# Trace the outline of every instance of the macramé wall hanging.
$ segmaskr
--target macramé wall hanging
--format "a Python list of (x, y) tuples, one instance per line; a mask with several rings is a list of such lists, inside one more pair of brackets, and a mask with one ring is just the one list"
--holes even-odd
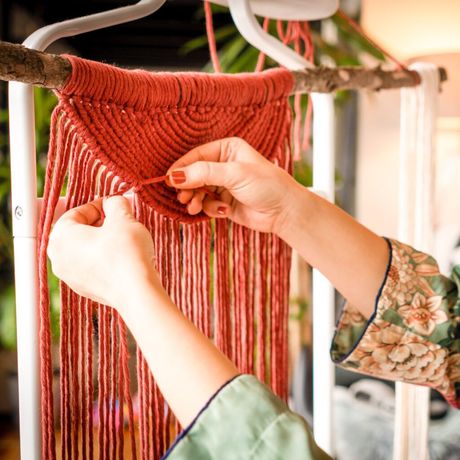
[[(396, 69), (311, 66), (312, 48), (306, 24), (276, 25), (280, 41), (292, 44), (292, 50), (268, 37), (254, 45), (252, 13), (236, 27), (249, 42), (286, 68), (241, 75), (177, 74), (128, 71), (72, 57), (39, 52), (57, 39), (128, 21), (154, 12), (165, 0), (148, 0), (100, 14), (71, 20), (38, 29), (22, 46), (0, 42), (0, 79), (13, 80), (9, 87), (10, 110), (13, 229), (15, 246), (21, 448), (23, 458), (41, 458), (51, 459), (120, 458), (158, 459), (180, 430), (148, 371), (147, 365), (115, 311), (79, 297), (62, 285), (61, 357), (52, 356), (47, 279), (46, 245), (58, 202), (71, 208), (100, 196), (128, 192), (133, 193), (135, 214), (152, 232), (156, 250), (156, 263), (164, 285), (179, 308), (237, 364), (242, 372), (254, 373), (284, 399), (287, 394), (287, 326), (289, 250), (279, 239), (219, 220), (214, 222), (203, 216), (190, 217), (175, 199), (175, 191), (162, 183), (148, 184), (149, 180), (163, 175), (173, 161), (195, 146), (225, 136), (240, 136), (273, 162), (291, 171), (290, 141), (291, 115), (287, 97), (294, 93), (293, 153), (300, 152), (301, 116), (300, 93), (310, 93), (314, 108), (313, 186), (332, 200), (334, 193), (334, 104), (331, 93), (339, 89), (352, 90), (414, 87), (420, 83), (420, 75), (395, 61)], [(327, 355), (327, 330), (333, 330), (333, 289), (323, 278), (313, 275), (314, 295), (312, 306), (314, 321), (314, 403), (322, 415), (314, 420), (315, 439), (321, 447), (333, 455), (332, 412), (333, 370)], [(32, 84), (58, 91), (59, 104), (53, 115), (46, 182), (37, 238), (35, 153)], [(422, 406), (414, 397), (397, 419), (404, 421), (411, 439), (426, 452), (426, 423), (413, 424), (414, 417), (406, 417), (407, 408)], [(53, 402), (53, 365), (59, 362), (61, 370), (59, 410)], [(218, 65), (208, 5), (206, 5), (212, 59)], [(301, 8), (295, 19), (311, 20), (309, 9)], [(303, 140), (308, 142), (310, 113), (306, 115)], [(37, 359), (37, 327), (40, 335), (40, 360)], [(437, 69), (441, 82), (447, 78), (443, 69)], [(256, 70), (262, 69), (264, 57), (261, 53)], [(395, 452), (395, 459), (403, 458), (405, 452)], [(37, 270), (41, 289), (37, 298)], [(311, 3), (324, 7), (326, 0)], [(35, 244), (38, 239), (38, 270)]]
[[(133, 190), (135, 216), (150, 230), (155, 244), (157, 267), (164, 285), (178, 307), (233, 360), (242, 372), (255, 374), (283, 398), (287, 398), (287, 333), (290, 249), (275, 236), (256, 232), (224, 220), (211, 220), (203, 215), (191, 217), (177, 200), (175, 190), (164, 184), (144, 184), (148, 179), (164, 175), (171, 164), (192, 148), (212, 140), (232, 136), (243, 138), (266, 157), (286, 170), (291, 171), (290, 141), (291, 115), (288, 100), (293, 84), (291, 72), (279, 69), (252, 74), (227, 75), (192, 73), (150, 73), (143, 71), (129, 71), (68, 56), (72, 66), (71, 76), (59, 94), (59, 103), (53, 114), (45, 189), (39, 227), (40, 341), (43, 458), (55, 459), (54, 423), (58, 417), (61, 427), (61, 454), (63, 459), (93, 457), (95, 435), (99, 438), (100, 459), (121, 457), (124, 447), (123, 425), (126, 418), (130, 435), (130, 454), (132, 458), (159, 458), (171, 443), (178, 428), (160, 393), (140, 352), (131, 357), (126, 327), (114, 310), (80, 297), (62, 283), (61, 290), (60, 414), (53, 414), (51, 340), (46, 248), (56, 206), (62, 193), (66, 195), (66, 208), (72, 208), (98, 197)], [(134, 416), (132, 382), (137, 381), (139, 417)], [(135, 359), (137, 372), (130, 374), (130, 359)]]

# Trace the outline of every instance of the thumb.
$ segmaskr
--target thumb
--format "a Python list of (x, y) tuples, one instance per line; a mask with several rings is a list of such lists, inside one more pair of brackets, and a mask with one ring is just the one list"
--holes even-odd
[(130, 201), (126, 198), (122, 196), (118, 195), (116, 196), (108, 197), (103, 200), (102, 206), (105, 216), (105, 218), (110, 220), (115, 219), (127, 219), (125, 218), (134, 219), (132, 212)]
[(241, 182), (247, 174), (247, 170), (248, 166), (238, 162), (214, 162), (198, 161), (185, 167), (174, 169), (169, 176), (171, 184), (178, 189), (193, 189), (205, 186), (219, 186), (229, 189), (233, 188)]

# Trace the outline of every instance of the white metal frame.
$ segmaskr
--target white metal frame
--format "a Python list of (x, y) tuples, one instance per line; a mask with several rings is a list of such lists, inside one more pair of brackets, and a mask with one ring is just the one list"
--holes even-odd
[[(313, 294), (313, 394), (314, 408), (313, 429), (316, 442), (325, 451), (333, 456), (333, 434), (332, 430), (333, 404), (332, 394), (335, 381), (334, 368), (329, 356), (329, 345), (332, 338), (334, 327), (334, 288), (324, 276), (314, 269), (312, 286)], [(313, 93), (312, 100), (314, 110), (313, 123), (313, 187), (315, 191), (333, 202), (335, 191), (334, 179), (335, 169), (335, 123), (333, 95), (329, 94), (317, 94)], [(229, 6), (232, 17), (240, 32), (248, 42), (290, 70), (299, 70), (304, 68), (311, 67), (311, 63), (263, 31), (255, 18), (248, 0), (225, 0)], [(332, 7), (332, 11), (328, 11), (329, 16), (337, 9), (338, 5), (329, 2), (328, 8)], [(308, 8), (302, 13), (308, 15)]]
[[(312, 302), (313, 310), (312, 314), (313, 332), (313, 429), (315, 440), (320, 447), (330, 455), (334, 457), (333, 414), (333, 391), (335, 384), (335, 378), (334, 365), (329, 355), (330, 342), (333, 336), (335, 321), (335, 290), (331, 283), (317, 270), (313, 270), (312, 291)], [(317, 94), (313, 93), (312, 98), (314, 111), (313, 124), (313, 189), (320, 191), (321, 195), (333, 203), (335, 199), (335, 123), (334, 96), (330, 94)]]
[[(398, 238), (405, 243), (414, 245), (418, 249), (431, 254), (433, 250), (434, 222), (435, 167), (436, 169), (435, 139), (439, 81), (437, 65), (428, 63), (413, 63), (410, 68), (417, 71), (421, 77), (421, 85), (415, 88), (406, 88), (401, 91), (401, 135), (399, 165), (399, 198), (398, 221)], [(398, 460), (428, 460), (429, 456), (428, 444), (430, 388), (396, 382), (395, 422), (393, 459)], [(413, 111), (417, 111), (417, 116), (412, 117)]]
[[(36, 158), (33, 86), (11, 81), (9, 88), (10, 145), (12, 196), (18, 355), (21, 459), (39, 460), (41, 453), (40, 418), (40, 398), (38, 324), (38, 290), (36, 248), (38, 198), (36, 192)], [(334, 383), (333, 366), (328, 357), (328, 345), (333, 333), (334, 300), (333, 287), (319, 274), (315, 272), (313, 285), (314, 295), (314, 365), (315, 416), (314, 431), (318, 444), (326, 451), (332, 454), (332, 391)], [(27, 47), (43, 51), (56, 40), (131, 21), (149, 15), (161, 7), (165, 0), (142, 0), (136, 4), (43, 27), (29, 36), (23, 44)], [(334, 195), (334, 112), (332, 95), (314, 94), (312, 98), (314, 107), (314, 188), (333, 202)], [(251, 11), (248, 0), (228, 0), (231, 13), (239, 30), (248, 41), (289, 69), (296, 70), (312, 65), (281, 43), (262, 33)], [(328, 0), (331, 15), (337, 7), (337, 0)], [(301, 14), (303, 19), (311, 19), (306, 8)]]
[[(321, 19), (332, 16), (338, 10), (338, 0), (250, 0), (251, 4), (251, 9), (253, 13), (259, 16), (273, 18), (283, 20), (314, 20)], [(214, 3), (226, 6), (230, 6), (231, 0), (210, 0)]]
[[(39, 459), (41, 454), (40, 416), (40, 398), (38, 324), (38, 271), (36, 253), (38, 199), (37, 195), (35, 130), (33, 86), (11, 81), (9, 88), (10, 159), (11, 167), (15, 279), (17, 336), (18, 350), (18, 368), (20, 435), (20, 446), (21, 458), (29, 460)], [(102, 13), (66, 21), (41, 28), (28, 37), (23, 44), (27, 47), (43, 51), (52, 43), (61, 38), (123, 23), (149, 15), (160, 7), (166, 0), (142, 0), (137, 4)]]

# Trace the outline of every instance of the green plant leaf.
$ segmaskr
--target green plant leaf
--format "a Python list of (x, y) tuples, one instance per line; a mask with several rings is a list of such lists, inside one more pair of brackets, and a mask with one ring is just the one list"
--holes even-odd
[[(185, 43), (179, 50), (179, 54), (184, 55), (192, 51), (208, 46), (208, 42), (207, 35), (202, 35)], [(217, 44), (235, 35), (239, 35), (237, 29), (232, 25), (228, 25), (222, 27), (215, 31), (215, 38)]]
[(258, 57), (259, 53), (256, 49), (251, 46), (249, 46), (242, 51), (237, 59), (235, 59), (233, 63), (228, 65), (228, 72), (233, 73), (250, 72), (254, 71), (255, 64), (253, 63), (257, 62)]
[(14, 287), (10, 285), (0, 293), (0, 347), (11, 350), (16, 348), (16, 323), (15, 306)]
[(59, 279), (55, 276), (51, 270), (50, 264), (48, 264), (48, 284), (50, 296), (50, 320), (52, 337), (54, 342), (56, 343), (59, 341), (60, 331), (60, 285)]
[(228, 72), (228, 68), (248, 45), (244, 38), (237, 36), (225, 44), (219, 54), (220, 61), (223, 72)]
[(381, 61), (385, 61), (385, 56), (362, 35), (360, 34), (349, 25), (344, 19), (337, 15), (334, 15), (331, 19), (337, 27), (339, 34), (339, 42), (344, 43), (370, 55)]

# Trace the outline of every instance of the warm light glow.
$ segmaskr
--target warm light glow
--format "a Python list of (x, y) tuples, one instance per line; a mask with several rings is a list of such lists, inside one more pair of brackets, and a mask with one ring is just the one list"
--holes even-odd
[(407, 59), (417, 56), (460, 52), (460, 0), (362, 0), (361, 22), (367, 33), (391, 53), (402, 59)]
[(446, 117), (460, 116), (460, 0), (362, 0), (362, 8), (361, 23), (368, 34), (380, 44), (391, 54), (398, 58), (409, 62), (418, 61), (431, 62), (447, 70), (448, 81), (443, 84), (443, 90), (440, 97), (439, 115)]
[(442, 92), (440, 93), (439, 104), (439, 110), (438, 114), (443, 117), (460, 117), (460, 53), (455, 53), (439, 54), (424, 56), (418, 56), (410, 60), (412, 61), (423, 62), (430, 62), (435, 64), (439, 67), (442, 67), (447, 70), (448, 80), (442, 84)]

